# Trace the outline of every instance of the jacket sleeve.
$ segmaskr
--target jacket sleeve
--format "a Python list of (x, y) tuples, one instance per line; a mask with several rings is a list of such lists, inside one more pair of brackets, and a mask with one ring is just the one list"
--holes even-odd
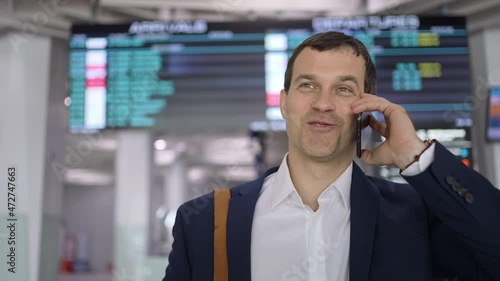
[(434, 161), (425, 171), (417, 175), (404, 177), (408, 182), (422, 197), (432, 215), (431, 224), (431, 242), (433, 253), (433, 263), (440, 265), (447, 271), (466, 273), (473, 280), (491, 280), (500, 281), (500, 191), (493, 186), (488, 180), (473, 170), (467, 167), (444, 147), (436, 142)]
[(182, 209), (184, 206), (183, 204), (178, 210), (176, 216), (175, 223), (173, 229), (173, 235), (174, 239), (171, 252), (169, 256), (169, 261), (166, 269), (165, 276), (162, 281), (191, 281), (191, 267), (188, 255), (188, 250), (186, 245), (185, 226)]

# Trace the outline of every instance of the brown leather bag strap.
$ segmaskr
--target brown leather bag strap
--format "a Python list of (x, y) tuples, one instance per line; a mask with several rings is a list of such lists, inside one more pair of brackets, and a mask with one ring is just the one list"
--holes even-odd
[(227, 256), (226, 233), (226, 228), (230, 197), (231, 197), (229, 189), (215, 189), (214, 192), (214, 277), (213, 281), (228, 281), (228, 261)]

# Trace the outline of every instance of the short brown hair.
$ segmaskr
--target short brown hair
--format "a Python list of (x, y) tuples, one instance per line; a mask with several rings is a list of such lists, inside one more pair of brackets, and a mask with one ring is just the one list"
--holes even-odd
[(291, 57), (289, 58), (285, 75), (284, 89), (287, 93), (290, 89), (293, 72), (294, 63), (299, 54), (307, 47), (320, 52), (330, 50), (335, 50), (345, 48), (351, 49), (354, 53), (357, 56), (361, 55), (365, 62), (365, 72), (364, 91), (368, 93), (375, 94), (376, 90), (376, 71), (375, 66), (365, 45), (357, 39), (340, 32), (328, 32), (315, 34), (304, 41), (295, 49)]

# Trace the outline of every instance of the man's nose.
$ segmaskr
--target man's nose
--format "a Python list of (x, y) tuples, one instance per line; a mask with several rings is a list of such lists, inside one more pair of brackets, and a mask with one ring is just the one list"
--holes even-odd
[(312, 107), (317, 110), (321, 112), (335, 111), (335, 106), (334, 95), (327, 90), (323, 90), (319, 92), (318, 92), (315, 98), (312, 103)]

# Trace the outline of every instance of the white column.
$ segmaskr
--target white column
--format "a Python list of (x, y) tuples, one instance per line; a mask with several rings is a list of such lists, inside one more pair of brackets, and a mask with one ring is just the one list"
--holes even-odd
[(64, 40), (52, 39), (51, 44), (50, 67), (47, 110), (46, 131), (45, 161), (44, 166), (45, 171), (43, 193), (43, 212), (41, 220), (42, 224), (40, 246), (40, 259), (39, 266), (38, 281), (51, 281), (58, 280), (59, 273), (60, 239), (60, 228), (62, 220), (62, 207), (64, 187), (63, 179), (58, 173), (59, 171), (53, 168), (54, 163), (63, 163), (66, 156), (65, 145), (65, 138), (68, 126), (67, 108), (64, 104), (64, 100), (67, 95), (66, 84), (62, 77), (67, 77), (68, 73), (68, 54), (67, 41)]
[[(0, 38), (0, 140), (0, 199), (0, 279), (14, 281), (38, 281), (39, 272), (42, 225), (45, 162), (47, 107), (49, 92), (50, 58), (51, 52), (51, 40), (47, 38), (33, 37), (23, 41), (12, 41), (18, 38), (23, 38), (22, 34), (10, 33)], [(14, 217), (10, 216), (7, 207), (7, 167), (15, 167), (15, 202)], [(15, 258), (15, 264), (8, 265), (6, 257), (10, 252), (12, 246), (14, 250)], [(7, 237), (15, 237), (15, 244), (7, 245)], [(6, 226), (11, 223), (15, 224), (11, 232)], [(7, 270), (15, 267), (15, 274)], [(7, 218), (13, 218), (18, 220), (8, 222)]]
[(186, 201), (190, 199), (187, 180), (187, 165), (185, 156), (181, 153), (165, 172), (163, 190), (163, 203), (166, 207), (168, 211), (164, 226), (166, 227), (167, 243), (165, 246), (167, 253), (170, 253), (173, 240), (172, 230), (175, 220), (176, 213), (179, 206)]
[(148, 217), (150, 204), (149, 199), (152, 175), (152, 159), (153, 147), (150, 134), (146, 131), (135, 130), (133, 131), (120, 131), (118, 134), (118, 148), (115, 163), (116, 167), (115, 232), (115, 270), (114, 275), (116, 280), (128, 280), (141, 281), (148, 272), (144, 272), (147, 253), (147, 236), (149, 218)]
[(170, 210), (177, 210), (177, 208), (189, 198), (187, 183), (187, 167), (184, 155), (180, 155), (168, 170), (168, 171), (164, 178), (164, 200), (166, 207)]
[(500, 165), (500, 143), (492, 143), (486, 142), (486, 113), (488, 110), (488, 92), (490, 87), (495, 86), (500, 86), (500, 56), (498, 53), (498, 44), (500, 44), (500, 28), (494, 28), (473, 33), (469, 39), (469, 43), (471, 51), (472, 81), (473, 85), (472, 89), (471, 98), (474, 105), (473, 114), (473, 126), (472, 130), (473, 152), (473, 158), (480, 173), (487, 177), (497, 188), (500, 188), (500, 175), (498, 172)]

